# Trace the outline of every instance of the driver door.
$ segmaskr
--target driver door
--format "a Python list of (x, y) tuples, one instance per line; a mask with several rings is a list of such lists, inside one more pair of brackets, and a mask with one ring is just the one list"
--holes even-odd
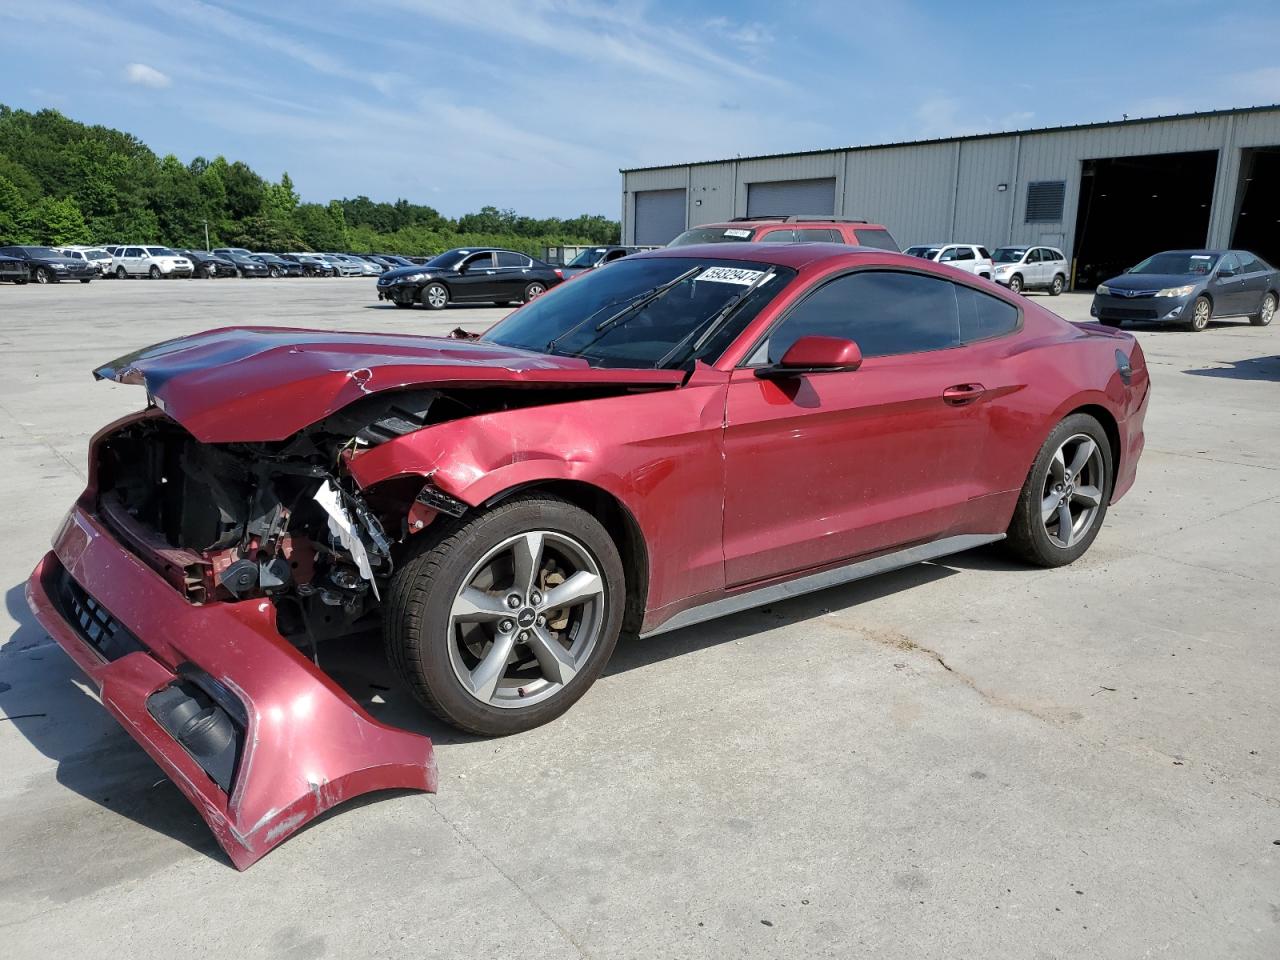
[[(743, 585), (943, 536), (963, 523), (968, 502), (984, 492), (977, 476), (985, 422), (983, 381), (994, 377), (987, 352), (960, 345), (957, 298), (953, 283), (913, 272), (867, 269), (822, 282), (790, 311), (751, 357), (748, 368), (733, 371), (726, 399), (724, 549), (727, 586)], [(840, 337), (857, 341), (866, 358), (859, 370), (808, 374), (782, 380), (756, 378), (751, 367), (776, 362), (798, 337), (811, 334)]]
[[(1234, 253), (1223, 254), (1210, 289), (1214, 304), (1213, 314), (1218, 317), (1234, 315), (1244, 311), (1245, 291), (1245, 278), (1240, 271), (1240, 263)], [(1231, 276), (1224, 276), (1222, 271), (1227, 271)]]
[(497, 299), (496, 269), (493, 252), (475, 254), (467, 258), (459, 267), (458, 276), (450, 281), (453, 292), (452, 300), (461, 301), (481, 301)]

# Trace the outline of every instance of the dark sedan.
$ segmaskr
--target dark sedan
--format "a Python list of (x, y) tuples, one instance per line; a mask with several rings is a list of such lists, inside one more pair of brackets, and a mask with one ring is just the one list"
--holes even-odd
[(191, 250), (178, 250), (177, 253), (191, 260), (193, 267), (193, 275), (198, 278), (212, 278), (220, 276), (235, 276), (237, 272), (236, 266), (228, 258), (205, 251)]
[(0, 254), (0, 282), (11, 282), (17, 284), (24, 284), (28, 282), (30, 275), (25, 261), (15, 257)]
[(1211, 318), (1244, 317), (1257, 326), (1269, 325), (1280, 302), (1280, 272), (1247, 250), (1167, 250), (1151, 256), (1124, 274), (1097, 286), (1090, 313), (1104, 325), (1118, 328), (1126, 321), (1167, 322), (1178, 323), (1195, 332), (1204, 331)]
[(441, 310), (449, 304), (463, 302), (528, 303), (564, 280), (562, 271), (544, 262), (514, 251), (492, 248), (455, 248), (436, 256), (423, 265), (390, 270), (380, 276), (377, 282), (378, 299), (392, 301), (397, 307), (409, 307), (419, 303), (431, 310)]
[(312, 276), (327, 277), (335, 275), (337, 269), (318, 255), (310, 254), (285, 253), (278, 255), (283, 259), (301, 265), (304, 276)]
[(0, 254), (24, 261), (30, 279), (42, 284), (76, 279), (83, 283), (88, 283), (99, 275), (97, 269), (87, 261), (70, 258), (50, 248), (41, 246), (0, 246)]
[(567, 279), (642, 250), (644, 248), (613, 245), (585, 248), (563, 268), (563, 276)]
[(265, 277), (271, 275), (268, 266), (260, 260), (250, 255), (235, 253), (223, 253), (218, 256), (230, 261), (236, 269), (237, 275), (244, 277)]
[(300, 277), (306, 275), (303, 266), (295, 261), (289, 260), (277, 255), (268, 253), (255, 253), (253, 257), (268, 266), (268, 274), (272, 277)]

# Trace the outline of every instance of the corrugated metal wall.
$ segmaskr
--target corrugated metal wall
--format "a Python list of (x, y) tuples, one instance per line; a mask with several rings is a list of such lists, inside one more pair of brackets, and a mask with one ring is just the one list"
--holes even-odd
[[(887, 225), (902, 245), (941, 240), (961, 240), (987, 244), (1045, 242), (1072, 249), (1083, 160), (1200, 150), (1220, 150), (1208, 242), (1216, 246), (1229, 244), (1238, 187), (1241, 148), (1280, 145), (1280, 108), (1255, 111), (1132, 122), (1120, 125), (763, 158), (626, 172), (624, 176), (624, 242), (634, 243), (634, 193), (640, 190), (686, 188), (688, 192), (687, 226), (745, 215), (749, 183), (836, 177), (836, 215), (866, 218)], [(1028, 182), (1060, 179), (1067, 183), (1061, 223), (1023, 223)]]

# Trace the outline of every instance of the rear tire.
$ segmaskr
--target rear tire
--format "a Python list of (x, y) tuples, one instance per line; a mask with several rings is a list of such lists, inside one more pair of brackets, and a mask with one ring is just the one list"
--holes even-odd
[[(606, 530), (594, 517), (556, 496), (533, 494), (513, 498), (494, 508), (421, 535), (393, 577), (384, 608), (384, 640), (389, 661), (420, 702), (440, 718), (464, 730), (484, 736), (505, 736), (540, 726), (561, 715), (584, 694), (606, 666), (616, 644), (625, 605), (625, 576), (618, 550)], [(595, 592), (547, 613), (526, 630), (523, 617), (533, 619), (535, 607), (516, 604), (509, 615), (458, 616), (465, 592), (486, 602), (469, 610), (486, 610), (510, 591), (522, 594), (514, 547), (536, 542), (530, 576), (540, 602), (549, 600), (556, 585), (567, 585), (585, 572)], [(573, 668), (566, 683), (548, 678), (547, 672), (559, 666), (553, 659), (545, 669), (533, 646), (512, 638), (521, 632), (546, 637)], [(477, 685), (488, 657), (506, 637), (506, 648), (487, 687)], [(487, 557), (505, 558), (510, 548), (512, 563), (490, 577)], [(578, 562), (568, 558), (576, 550)], [(533, 702), (520, 703), (527, 694)]]
[(523, 303), (528, 303), (544, 294), (547, 289), (546, 285), (540, 282), (535, 281), (528, 284), (525, 289), (522, 300)]
[(1059, 296), (1063, 291), (1065, 284), (1065, 278), (1061, 275), (1055, 275), (1055, 276), (1049, 289), (1050, 296)]
[(1213, 312), (1211, 303), (1208, 298), (1202, 295), (1195, 300), (1192, 306), (1190, 318), (1186, 321), (1186, 328), (1192, 332), (1202, 332), (1207, 328)]
[(1273, 293), (1267, 293), (1264, 297), (1258, 313), (1249, 318), (1252, 325), (1259, 326), (1269, 326), (1277, 309), (1277, 296)]
[(1060, 422), (1051, 432), (1039, 451), (1021, 491), (1007, 534), (1007, 546), (1020, 559), (1040, 567), (1056, 567), (1074, 562), (1089, 548), (1102, 526), (1113, 487), (1114, 467), (1109, 439), (1097, 420), (1085, 414), (1072, 414)]

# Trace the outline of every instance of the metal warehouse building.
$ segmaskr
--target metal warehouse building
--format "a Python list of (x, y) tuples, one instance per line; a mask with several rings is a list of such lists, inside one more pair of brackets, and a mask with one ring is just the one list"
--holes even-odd
[(1280, 105), (1123, 121), (623, 170), (623, 244), (664, 244), (689, 226), (757, 215), (818, 214), (864, 219), (886, 225), (902, 245), (948, 241), (982, 243), (989, 248), (1010, 243), (1043, 243), (1061, 247), (1072, 258), (1074, 285), (1087, 287), (1161, 249), (1206, 246), (1240, 246), (1280, 265)]

